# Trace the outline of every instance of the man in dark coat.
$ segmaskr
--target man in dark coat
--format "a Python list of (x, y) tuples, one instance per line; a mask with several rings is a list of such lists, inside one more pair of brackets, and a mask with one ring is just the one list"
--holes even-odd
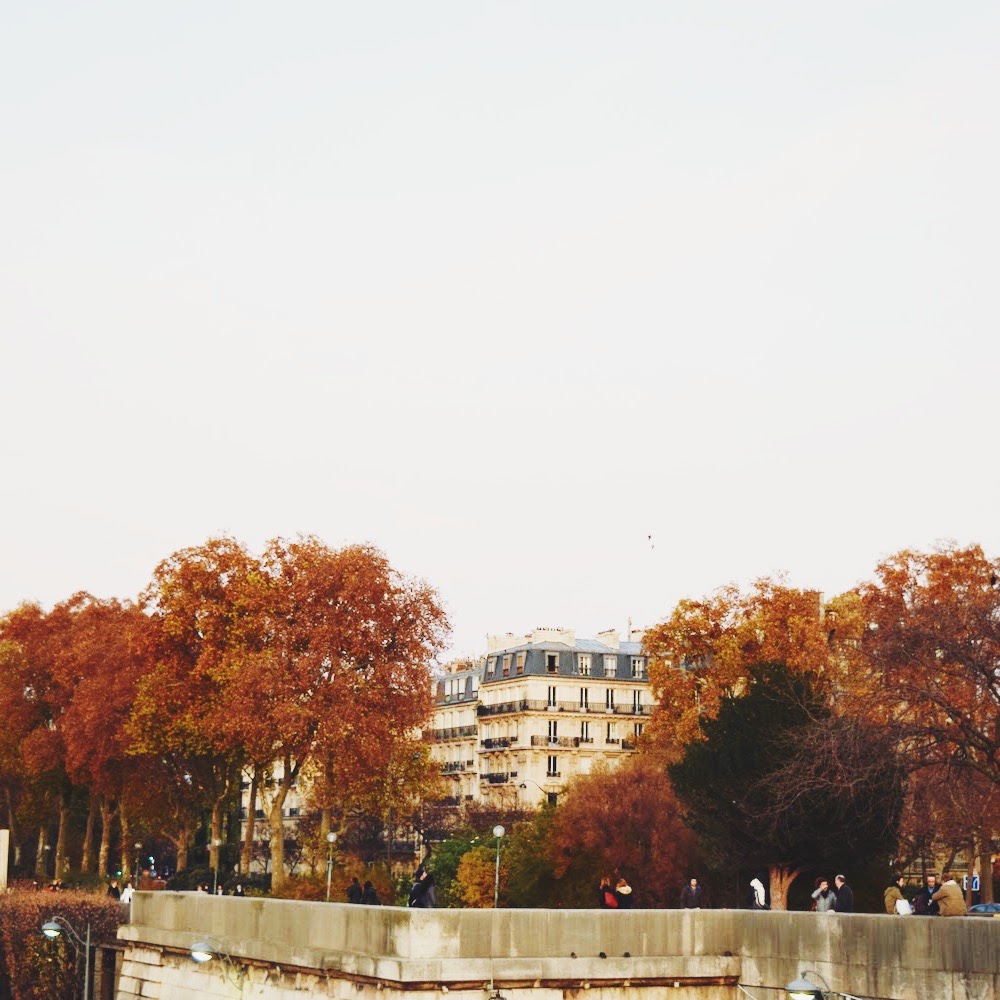
[(360, 904), (362, 900), (363, 891), (358, 878), (355, 876), (347, 889), (347, 902), (354, 904)]
[(853, 893), (850, 887), (847, 883), (844, 875), (839, 874), (835, 877), (836, 895), (836, 901), (834, 907), (835, 912), (840, 913), (854, 913), (854, 906)]
[(691, 877), (688, 883), (682, 889), (680, 901), (683, 908), (694, 909), (702, 908), (703, 902), (703, 890), (696, 877)]

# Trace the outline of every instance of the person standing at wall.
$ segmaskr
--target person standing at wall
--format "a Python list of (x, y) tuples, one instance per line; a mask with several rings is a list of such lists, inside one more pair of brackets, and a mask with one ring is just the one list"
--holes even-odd
[(853, 892), (847, 883), (844, 875), (838, 874), (835, 878), (835, 899), (834, 910), (839, 913), (854, 913), (854, 905)]
[(891, 915), (902, 914), (907, 914), (911, 912), (910, 904), (902, 893), (902, 888), (905, 883), (905, 878), (901, 875), (897, 875), (889, 884), (884, 891), (884, 904), (886, 913)]
[(938, 904), (940, 916), (961, 916), (967, 913), (964, 896), (956, 881), (949, 872), (943, 872), (942, 877), (943, 883), (931, 897)]
[(818, 913), (834, 912), (836, 907), (837, 896), (830, 888), (828, 880), (822, 878), (817, 880), (816, 888), (812, 895), (814, 902), (814, 911)]
[(697, 877), (691, 877), (686, 885), (682, 888), (680, 902), (682, 908), (691, 909), (700, 909), (703, 904), (703, 888), (699, 885)]

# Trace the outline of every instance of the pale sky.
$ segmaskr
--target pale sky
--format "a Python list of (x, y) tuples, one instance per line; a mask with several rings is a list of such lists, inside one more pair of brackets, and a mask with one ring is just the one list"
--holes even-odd
[(562, 625), (582, 635), (660, 621), (679, 599), (784, 570), (792, 584), (838, 593), (870, 575), (882, 555), (950, 538), (1000, 552), (998, 277), (1000, 273), (1000, 6), (992, 2), (731, 2), (151, 3), (7, 3), (0, 18), (0, 611), (27, 599), (50, 605), (78, 590), (133, 599), (168, 553), (228, 532), (258, 551), (268, 537), (313, 533), (332, 545), (369, 541), (439, 590), (452, 618), (454, 655), (484, 652), (486, 634)]

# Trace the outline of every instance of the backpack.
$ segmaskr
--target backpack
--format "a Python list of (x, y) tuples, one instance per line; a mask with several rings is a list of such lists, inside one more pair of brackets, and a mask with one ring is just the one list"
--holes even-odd
[(618, 908), (618, 900), (613, 891), (609, 889), (604, 889), (604, 903), (606, 907), (613, 908)]

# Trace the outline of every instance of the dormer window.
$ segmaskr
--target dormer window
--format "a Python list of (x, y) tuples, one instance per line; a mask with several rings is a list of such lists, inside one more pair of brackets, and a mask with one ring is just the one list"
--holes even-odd
[(617, 673), (617, 656), (613, 655), (604, 655), (604, 667), (605, 677), (610, 678), (614, 678)]
[(591, 672), (591, 655), (582, 653), (577, 656), (578, 673), (582, 676), (589, 676)]
[(641, 656), (633, 656), (631, 659), (631, 676), (634, 678), (643, 678), (645, 675), (645, 659)]
[(553, 652), (548, 652), (545, 654), (546, 658), (546, 668), (548, 673), (558, 673), (558, 654)]

